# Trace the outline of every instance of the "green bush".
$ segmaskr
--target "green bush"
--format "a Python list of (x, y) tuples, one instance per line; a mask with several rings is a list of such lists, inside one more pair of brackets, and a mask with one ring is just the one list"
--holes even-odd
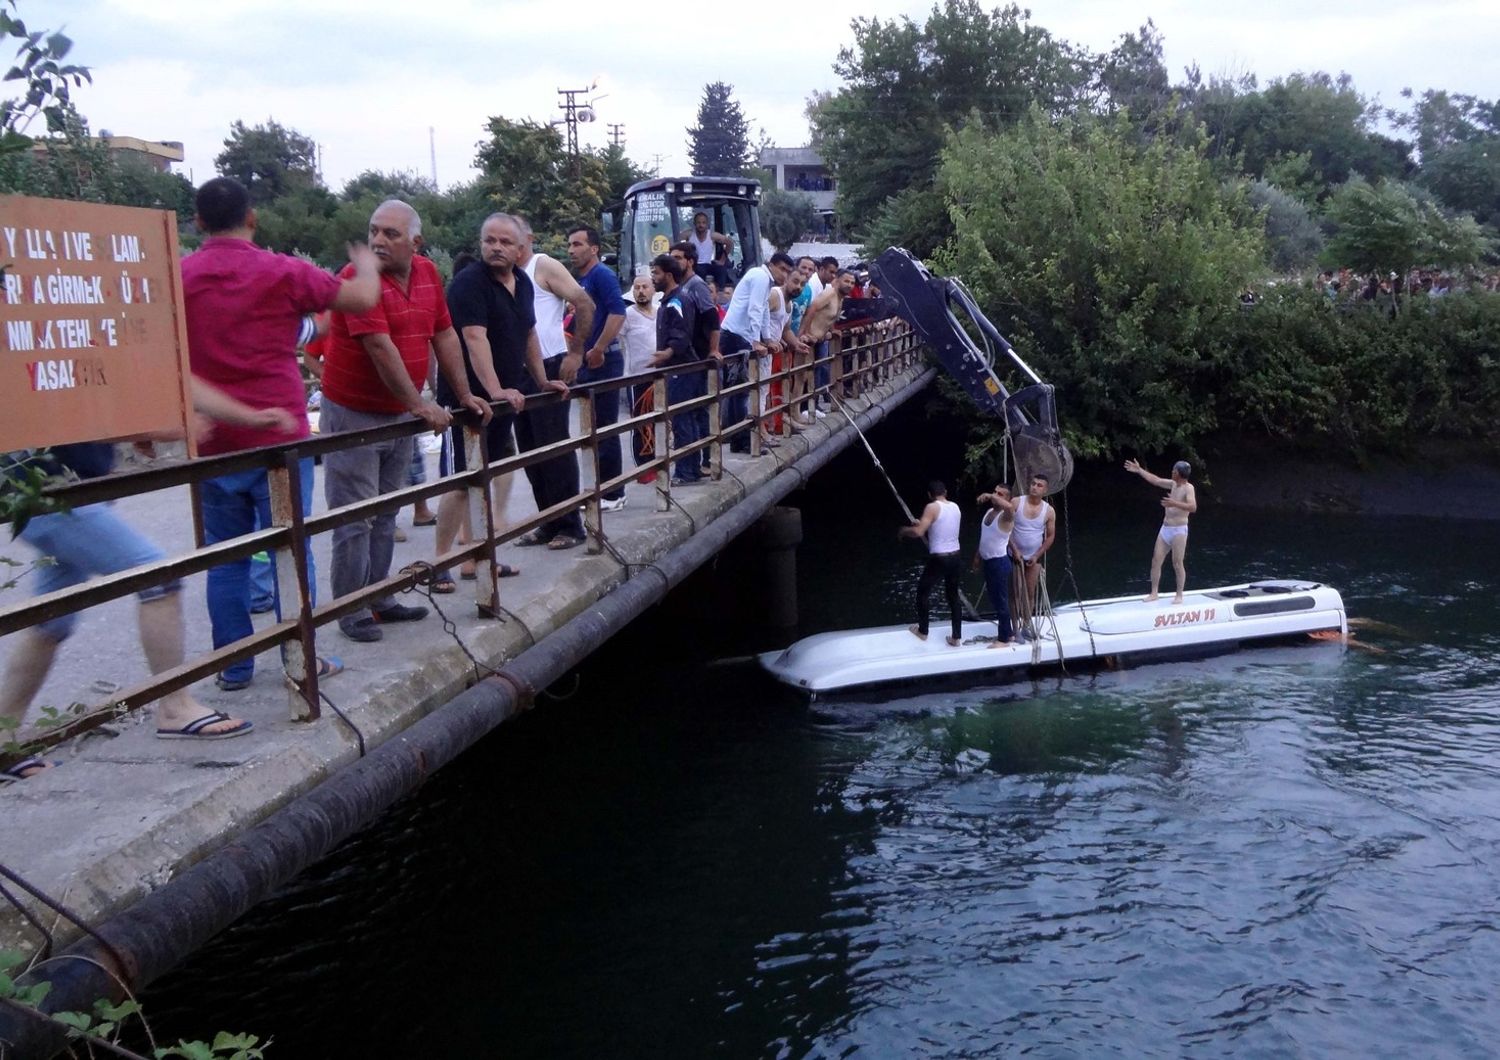
[(1268, 437), (1292, 448), (1360, 458), (1379, 452), (1401, 453), (1424, 441), (1446, 439), (1495, 446), (1493, 427), (1500, 409), (1500, 297), (1476, 291), (1433, 300), (1422, 296), (1409, 298), (1398, 316), (1360, 303), (1332, 303), (1316, 291), (1297, 287), (1273, 288), (1257, 306), (1241, 313), (1230, 328), (1218, 420), (1222, 428), (1208, 449), (1223, 449), (1239, 437)]

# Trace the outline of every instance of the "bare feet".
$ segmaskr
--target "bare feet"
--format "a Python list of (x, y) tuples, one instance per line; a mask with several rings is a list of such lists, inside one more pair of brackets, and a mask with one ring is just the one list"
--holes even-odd
[(1154, 592), (1145, 597), (1143, 602), (1156, 602), (1158, 599), (1158, 594)]
[(961, 646), (962, 642), (961, 639), (950, 635), (946, 637), (946, 642), (949, 646), (954, 647)]
[(909, 627), (909, 632), (920, 640), (926, 641), (928, 634), (920, 631), (916, 625)]
[(1184, 599), (1183, 595), (1179, 594), (1175, 596), (1172, 601), (1174, 605), (1180, 605), (1184, 603)]

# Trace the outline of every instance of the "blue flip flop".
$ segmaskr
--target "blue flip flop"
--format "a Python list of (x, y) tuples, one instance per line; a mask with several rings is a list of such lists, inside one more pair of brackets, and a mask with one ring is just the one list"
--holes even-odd
[(217, 732), (203, 731), (211, 726), (232, 720), (229, 715), (217, 710), (192, 721), (178, 729), (157, 729), (156, 736), (162, 739), (215, 740), (233, 738), (249, 732), (253, 729), (253, 723), (247, 720), (241, 720), (230, 729)]

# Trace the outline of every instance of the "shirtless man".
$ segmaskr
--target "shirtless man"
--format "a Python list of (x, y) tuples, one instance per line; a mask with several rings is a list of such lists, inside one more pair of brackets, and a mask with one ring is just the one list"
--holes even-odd
[[(827, 342), (842, 309), (844, 299), (854, 285), (854, 274), (848, 270), (839, 270), (834, 279), (815, 297), (803, 316), (798, 335), (799, 340), (814, 350), (814, 361), (824, 359), (829, 353)], [(794, 382), (790, 398), (794, 401), (804, 400), (809, 392), (806, 375), (801, 373)]]
[(1030, 478), (1026, 496), (1016, 507), (1009, 545), (1016, 569), (1023, 579), (1023, 585), (1014, 602), (1014, 612), (1018, 622), (1017, 637), (1024, 638), (1032, 633), (1028, 628), (1042, 570), (1042, 558), (1055, 541), (1055, 509), (1044, 499), (1050, 484), (1046, 474), (1036, 473)]
[(1149, 595), (1145, 598), (1146, 602), (1157, 601), (1162, 566), (1167, 553), (1171, 553), (1176, 579), (1176, 593), (1172, 602), (1177, 605), (1183, 603), (1186, 577), (1184, 559), (1187, 542), (1189, 517), (1196, 509), (1195, 487), (1190, 483), (1191, 465), (1185, 461), (1178, 461), (1173, 466), (1170, 480), (1150, 473), (1134, 459), (1125, 460), (1124, 468), (1152, 485), (1170, 491), (1160, 502), (1164, 510), (1164, 519), (1156, 540), (1152, 559)]

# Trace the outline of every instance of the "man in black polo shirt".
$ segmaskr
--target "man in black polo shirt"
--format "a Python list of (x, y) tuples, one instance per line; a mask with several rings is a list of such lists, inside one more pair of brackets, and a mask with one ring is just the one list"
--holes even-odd
[[(522, 238), (520, 225), (509, 215), (497, 213), (486, 218), (480, 230), (480, 259), (453, 277), (446, 294), (449, 310), (462, 347), (471, 390), (486, 400), (508, 402), (510, 409), (496, 415), (487, 428), (488, 458), (493, 461), (516, 454), (512, 431), (515, 414), (523, 409), (526, 400), (520, 389), (529, 374), (540, 393), (554, 390), (567, 394), (568, 386), (560, 380), (548, 380), (535, 327), (534, 294), (530, 279), (515, 264)], [(435, 546), (439, 556), (452, 548), (466, 508), (464, 491), (455, 491), (443, 496), (439, 506)], [(493, 396), (478, 386), (473, 366), (475, 358), (489, 358), (503, 389)], [(510, 475), (493, 479), (491, 503), (495, 525), (502, 524), (504, 501), (510, 490)], [(452, 444), (455, 471), (467, 470), (462, 431), (455, 426)], [(440, 381), (438, 403), (452, 405), (454, 396), (445, 391), (446, 381)], [(440, 591), (452, 591), (450, 579)]]

